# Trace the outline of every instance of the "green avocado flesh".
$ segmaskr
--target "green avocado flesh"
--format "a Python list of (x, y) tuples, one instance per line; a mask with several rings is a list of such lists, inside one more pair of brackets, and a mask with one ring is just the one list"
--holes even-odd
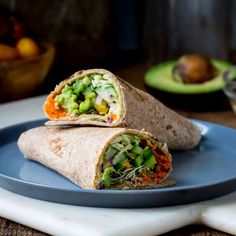
[(145, 75), (145, 83), (149, 86), (153, 88), (161, 90), (167, 92), (181, 94), (195, 94), (208, 93), (220, 90), (224, 87), (223, 77), (223, 73), (226, 69), (230, 67), (230, 64), (226, 62), (213, 59), (212, 63), (219, 73), (216, 77), (210, 80), (200, 84), (187, 84), (181, 83), (173, 79), (172, 71), (177, 61), (169, 61), (158, 65), (149, 69)]
[(94, 73), (75, 80), (69, 84), (65, 85), (60, 94), (55, 97), (55, 106), (63, 109), (69, 114), (74, 116), (78, 116), (82, 114), (92, 114), (96, 115), (103, 116), (105, 121), (112, 123), (114, 120), (114, 113), (116, 118), (118, 118), (120, 114), (119, 113), (120, 104), (119, 103), (119, 93), (110, 75)]
[[(142, 182), (143, 176), (151, 175), (158, 170), (160, 170), (158, 163), (154, 154), (150, 146), (148, 146), (147, 142), (136, 135), (130, 134), (124, 134), (119, 136), (109, 145), (104, 154), (102, 159), (100, 187), (102, 189), (106, 189), (125, 188), (125, 186), (128, 188), (142, 188)], [(152, 183), (154, 185), (158, 183)]]

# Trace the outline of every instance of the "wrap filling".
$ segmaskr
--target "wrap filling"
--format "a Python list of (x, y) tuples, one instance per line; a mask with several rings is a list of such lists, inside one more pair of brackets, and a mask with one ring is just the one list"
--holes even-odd
[(159, 185), (162, 180), (167, 176), (171, 169), (171, 159), (168, 155), (164, 146), (160, 147), (156, 144), (153, 144), (152, 140), (143, 139), (136, 135), (132, 134), (124, 134), (119, 136), (109, 145), (104, 154), (102, 158), (100, 170), (101, 171), (99, 180), (96, 186), (100, 189), (132, 189), (155, 188)]
[(121, 110), (120, 106), (121, 102), (120, 100), (119, 91), (112, 77), (108, 74), (97, 73), (93, 73), (83, 77), (79, 77), (67, 84), (63, 87), (59, 94), (55, 95), (50, 94), (44, 106), (49, 118), (61, 118), (70, 116), (75, 117), (92, 114), (95, 120), (111, 123), (115, 122), (119, 119)]

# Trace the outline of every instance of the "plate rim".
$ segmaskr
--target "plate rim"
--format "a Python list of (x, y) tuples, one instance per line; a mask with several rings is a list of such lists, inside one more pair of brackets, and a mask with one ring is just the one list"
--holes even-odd
[[(199, 184), (192, 186), (185, 186), (179, 187), (173, 186), (154, 189), (132, 190), (105, 190), (89, 189), (85, 189), (79, 186), (78, 187), (78, 189), (69, 189), (61, 187), (57, 187), (38, 183), (33, 182), (25, 180), (18, 179), (7, 175), (0, 172), (0, 179), (8, 180), (17, 182), (18, 183), (31, 186), (37, 186), (37, 187), (49, 189), (49, 190), (62, 191), (62, 190), (67, 191), (79, 193), (83, 192), (103, 194), (105, 193), (120, 194), (120, 193), (125, 194), (137, 194), (144, 193), (171, 192), (191, 190), (197, 189), (201, 189), (214, 186), (220, 184), (226, 183), (232, 181), (236, 181), (236, 175), (235, 173), (235, 177), (229, 177), (221, 181), (217, 181), (205, 184)], [(12, 125), (1, 128), (0, 129), (0, 135), (2, 132), (6, 132), (10, 129), (11, 130), (17, 127), (18, 128), (21, 126), (29, 125), (33, 123), (42, 123), (46, 122), (47, 119), (42, 118), (44, 119), (39, 119), (22, 122)], [(211, 122), (209, 122), (197, 119), (188, 119), (191, 121), (195, 124), (198, 124), (208, 126), (215, 126), (230, 130), (230, 131), (235, 132), (236, 130), (230, 127), (225, 126)], [(41, 165), (45, 168), (48, 168), (41, 164), (39, 165)], [(69, 181), (73, 184), (72, 182), (66, 178)], [(74, 184), (76, 187), (77, 185)], [(17, 144), (17, 139), (16, 142)]]

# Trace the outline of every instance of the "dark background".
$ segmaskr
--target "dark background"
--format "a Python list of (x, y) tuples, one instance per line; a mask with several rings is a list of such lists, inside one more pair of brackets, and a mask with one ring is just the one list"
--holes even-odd
[(236, 1), (232, 0), (121, 0), (41, 0), (37, 1), (31, 0), (0, 0), (0, 6), (11, 13), (19, 15), (27, 26), (31, 29), (40, 40), (52, 42), (56, 48), (56, 55), (54, 63), (48, 75), (41, 93), (49, 91), (57, 82), (62, 80), (78, 70), (94, 67), (102, 67), (115, 71), (139, 63), (149, 67), (154, 64), (169, 59), (175, 59), (183, 54), (195, 52), (220, 59), (236, 62)]

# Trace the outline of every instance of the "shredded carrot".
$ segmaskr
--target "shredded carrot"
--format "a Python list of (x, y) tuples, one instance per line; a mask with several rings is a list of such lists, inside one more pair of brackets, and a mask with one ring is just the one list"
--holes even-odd
[(117, 115), (115, 114), (111, 114), (110, 119), (115, 120), (117, 119)]
[(160, 182), (166, 175), (168, 173), (162, 172), (157, 172), (159, 173), (155, 173), (155, 178), (156, 182)]
[(166, 156), (162, 155), (160, 156), (159, 157), (159, 163), (163, 169), (164, 168), (165, 170), (169, 170), (170, 168), (170, 163)]
[(155, 156), (159, 166), (159, 169), (156, 170), (156, 172), (150, 175), (144, 175), (142, 179), (142, 181), (147, 183), (148, 182), (154, 181), (158, 183), (166, 176), (170, 169), (170, 162), (168, 157), (161, 153), (156, 152), (158, 151), (153, 150), (153, 153)]
[(158, 154), (157, 152), (153, 151), (154, 154), (156, 158), (156, 161), (157, 159), (159, 166), (160, 164), (161, 170), (168, 171), (170, 168), (170, 162), (168, 158), (167, 156), (166, 158), (166, 156), (162, 154)]
[(44, 105), (44, 109), (47, 114), (49, 118), (56, 118), (63, 117), (67, 116), (65, 112), (62, 108), (59, 108), (55, 106), (55, 100), (52, 94), (50, 94), (47, 99)]
[(145, 175), (147, 174), (143, 175), (142, 181), (145, 183), (147, 183), (152, 181), (152, 179), (150, 175)]
[(162, 171), (158, 172), (157, 172), (150, 175), (144, 174), (142, 178), (142, 181), (145, 183), (151, 182), (152, 181), (156, 181), (157, 183), (161, 181), (167, 174), (166, 172), (160, 172)]

